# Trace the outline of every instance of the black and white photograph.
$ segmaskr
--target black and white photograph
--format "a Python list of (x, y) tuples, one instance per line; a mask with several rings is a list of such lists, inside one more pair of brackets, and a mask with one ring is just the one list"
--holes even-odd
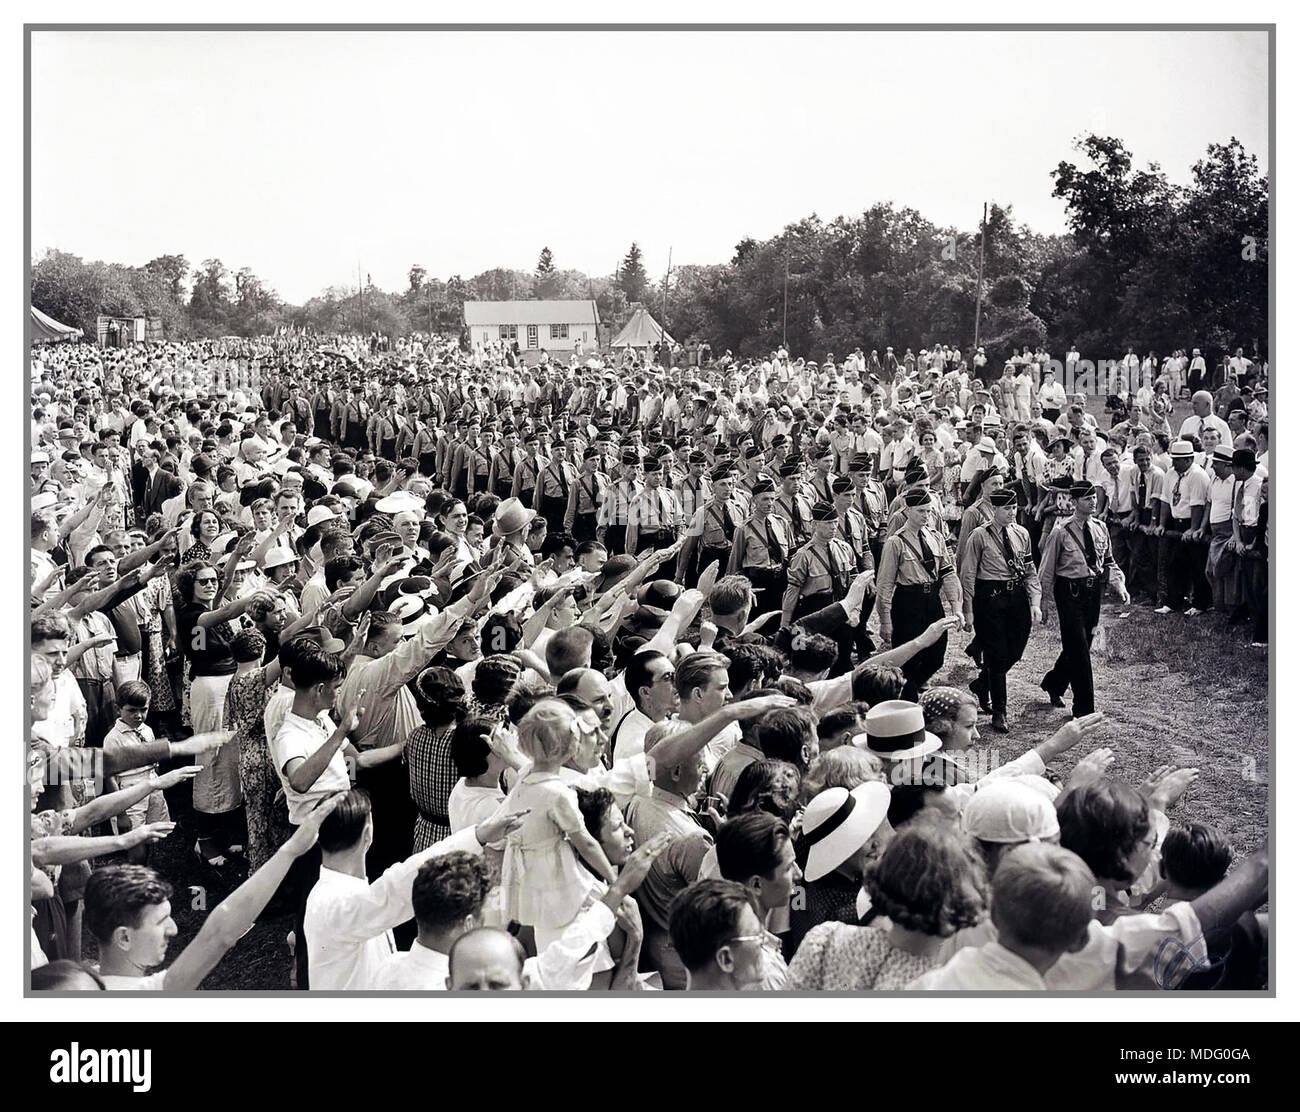
[(474, 991), (621, 998), (617, 1016), (634, 1021), (661, 999), (735, 994), (753, 1019), (815, 1015), (823, 997), (850, 996), (863, 1020), (928, 1001), (927, 1019), (953, 1018), (953, 996), (1098, 997), (1116, 1020), (1140, 997), (1171, 1018), (1193, 1000), (1276, 996), (1271, 894), (1274, 583), (1272, 460), (1275, 26), (547, 26), (27, 25), (23, 433), (30, 528), (23, 672), (28, 678), (22, 996), (52, 1018), (132, 1021), (132, 1006), (88, 1007), (86, 994), (155, 993), (149, 1020), (204, 1001), (435, 995), (444, 1020)]

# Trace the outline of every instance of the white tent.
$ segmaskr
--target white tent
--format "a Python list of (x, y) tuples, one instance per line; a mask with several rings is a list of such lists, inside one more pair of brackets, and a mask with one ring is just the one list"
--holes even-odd
[(673, 340), (644, 307), (637, 307), (632, 317), (612, 342), (611, 347), (615, 349), (631, 347), (636, 348), (651, 348), (661, 341), (667, 344), (674, 344)]
[(72, 340), (82, 336), (82, 329), (60, 323), (34, 306), (30, 306), (31, 342), (44, 342), (66, 340)]

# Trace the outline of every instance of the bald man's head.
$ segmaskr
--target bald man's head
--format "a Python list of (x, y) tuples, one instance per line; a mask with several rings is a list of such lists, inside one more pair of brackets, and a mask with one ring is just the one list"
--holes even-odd
[(564, 674), (557, 686), (557, 691), (562, 694), (571, 693), (584, 701), (596, 711), (607, 733), (612, 726), (614, 710), (611, 685), (601, 671), (589, 668), (575, 668)]
[(523, 970), (526, 953), (521, 943), (513, 936), (500, 928), (481, 927), (468, 931), (455, 941), (449, 953), (449, 969), (448, 986), (449, 990), (492, 991), (520, 990), (528, 987), (528, 979)]

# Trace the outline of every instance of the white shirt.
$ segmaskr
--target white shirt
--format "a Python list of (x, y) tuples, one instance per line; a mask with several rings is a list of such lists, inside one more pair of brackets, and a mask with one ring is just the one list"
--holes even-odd
[(424, 946), (416, 939), (408, 951), (400, 951), (387, 955), (377, 967), (371, 988), (378, 991), (446, 991), (449, 974), (449, 959), (447, 955)]
[(390, 867), (375, 883), (322, 866), (319, 879), (307, 898), (303, 930), (308, 950), (309, 976), (313, 990), (373, 990), (381, 964), (395, 951), (391, 929), (413, 917), (412, 886), (420, 867), (428, 860), (457, 850), (480, 855), (483, 851), (473, 829), (457, 833)]
[(634, 706), (616, 725), (614, 737), (613, 761), (625, 760), (643, 754), (645, 735), (655, 723)]
[[(1194, 464), (1181, 474), (1171, 465), (1164, 477), (1164, 488), (1161, 495), (1161, 500), (1171, 505), (1171, 516), (1180, 520), (1190, 520), (1193, 506), (1205, 506), (1208, 497), (1210, 481), (1209, 477), (1203, 469)], [(1179, 492), (1177, 501), (1174, 500), (1175, 491)]]
[(299, 793), (289, 782), (285, 766), (295, 758), (307, 759), (329, 739), (336, 727), (325, 711), (311, 721), (290, 711), (286, 715), (269, 748), (274, 765), (285, 792), (289, 819), (292, 824), (300, 825), (319, 800), (336, 793), (349, 791), (351, 786), (341, 744), (333, 753), (324, 771), (305, 793)]
[(1230, 473), (1225, 479), (1211, 476), (1208, 490), (1209, 520), (1211, 524), (1226, 522), (1231, 519), (1237, 479)]
[(922, 976), (905, 987), (910, 991), (974, 991), (1007, 990), (1042, 991), (1048, 988), (1042, 976), (1025, 960), (1004, 947), (999, 942), (993, 941), (982, 946), (963, 948), (945, 965)]
[(457, 782), (449, 796), (447, 805), (449, 825), (453, 833), (475, 827), (480, 823), (489, 820), (504, 801), (506, 795), (497, 787), (469, 786), (464, 777)]
[(1185, 438), (1191, 436), (1201, 437), (1204, 428), (1216, 428), (1220, 434), (1220, 443), (1231, 445), (1234, 439), (1226, 421), (1214, 414), (1202, 418), (1193, 415), (1186, 418), (1180, 427), (1179, 438)]

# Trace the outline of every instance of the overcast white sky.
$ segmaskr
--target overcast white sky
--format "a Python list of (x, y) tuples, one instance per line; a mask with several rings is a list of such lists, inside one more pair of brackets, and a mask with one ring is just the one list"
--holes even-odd
[(975, 228), (985, 198), (1014, 206), (1017, 218), (1042, 232), (1065, 229), (1049, 175), (1079, 133), (1094, 131), (1121, 137), (1140, 164), (1156, 160), (1179, 182), (1210, 142), (1237, 136), (1268, 170), (1268, 40), (1263, 32), (343, 32), (127, 32), (37, 32), (32, 45), (31, 244), (134, 265), (164, 253), (220, 258), (233, 270), (246, 264), (288, 300), (300, 303), (330, 284), (355, 284), (358, 260), (379, 286), (398, 291), (416, 261), (437, 277), (470, 276), (496, 265), (532, 270), (542, 245), (551, 246), (557, 265), (607, 275), (635, 238), (653, 275), (663, 274), (671, 245), (673, 264), (726, 262), (743, 236), (766, 237), (813, 211), (828, 219), (884, 200), (912, 206), (937, 223)]

